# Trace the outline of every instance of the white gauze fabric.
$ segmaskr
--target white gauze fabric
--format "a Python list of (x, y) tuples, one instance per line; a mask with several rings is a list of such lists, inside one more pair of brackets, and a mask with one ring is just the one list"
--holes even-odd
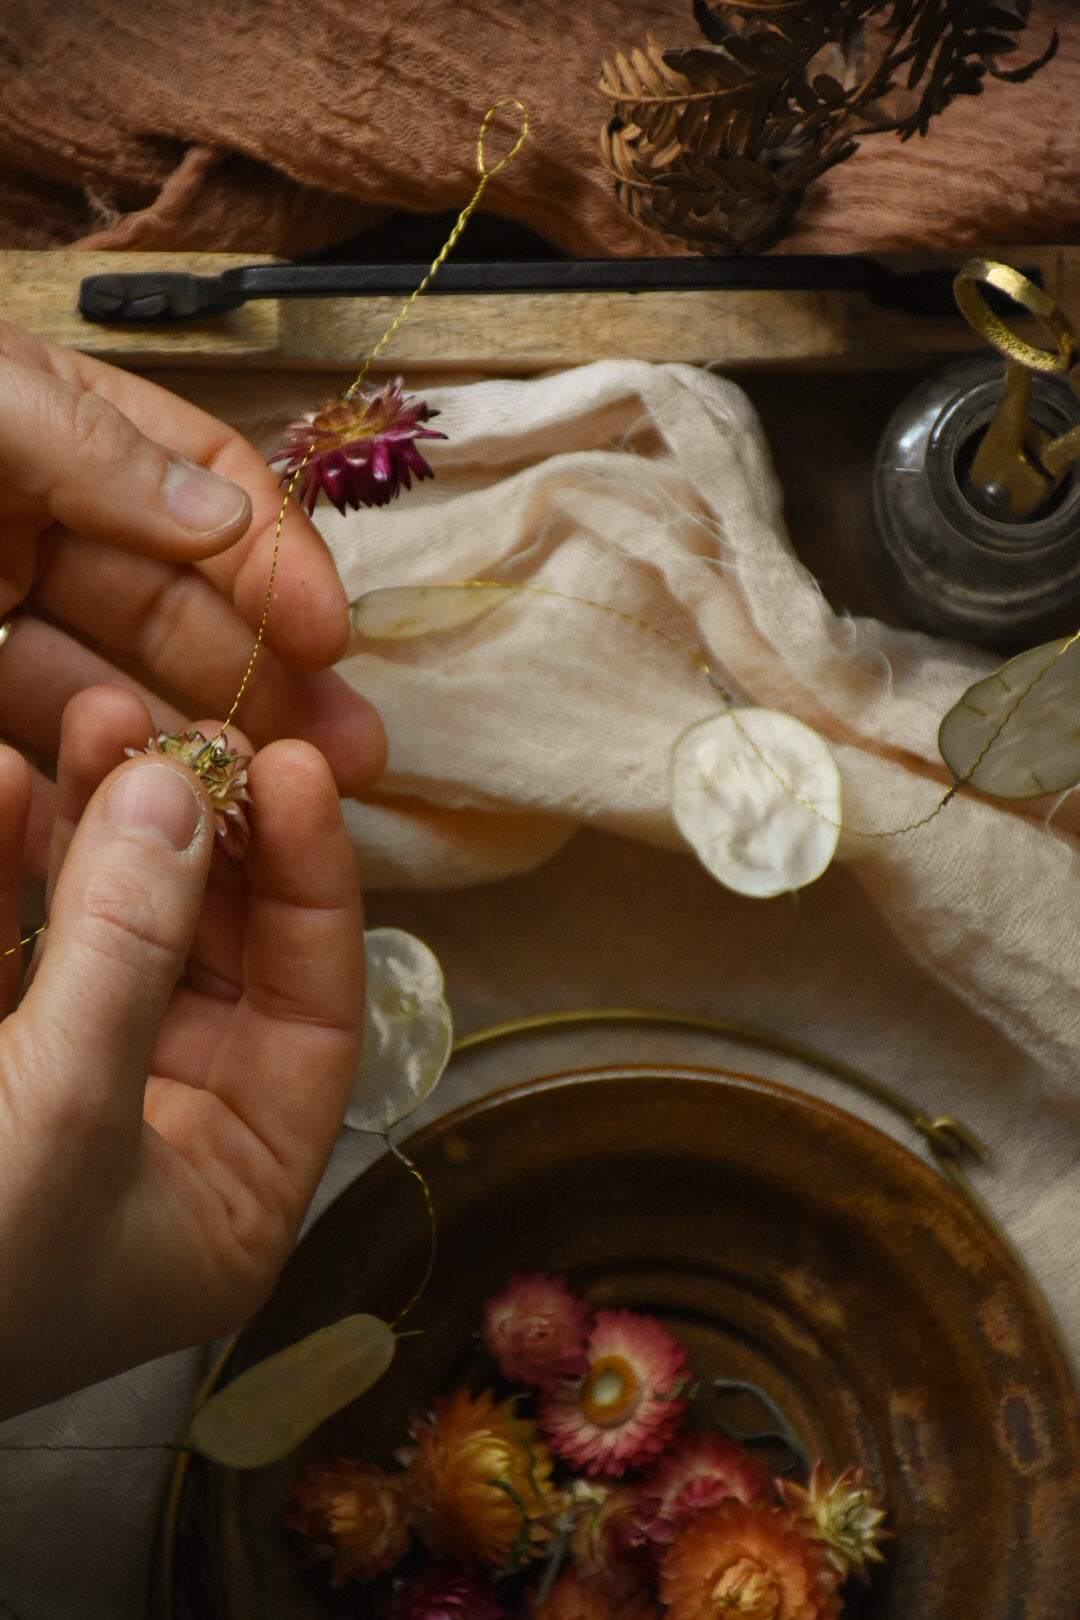
[(958, 646), (833, 613), (784, 534), (781, 495), (754, 410), (736, 385), (690, 366), (608, 361), (528, 381), (488, 381), (427, 391), (448, 441), (425, 446), (438, 476), (387, 508), (344, 516), (320, 508), (317, 518), (352, 598), (378, 587), (493, 579), (530, 585), (466, 627), (405, 642), (365, 642), (341, 665), (345, 676), (379, 705), (390, 737), (389, 768), (371, 802), (347, 807), (367, 886), (453, 886), (501, 877), (539, 863), (583, 823), (673, 848), (682, 845), (668, 806), (668, 754), (682, 728), (719, 707), (694, 655), (700, 650), (740, 701), (782, 708), (817, 728), (832, 744), (843, 774), (846, 831), (839, 851), (909, 952), (976, 1008), (1059, 1074), (1080, 1055), (1080, 1002), (1075, 993), (1080, 872), (1073, 840), (1012, 809), (962, 794), (928, 825), (895, 837), (866, 837), (922, 819), (935, 807), (948, 780), (936, 751), (936, 731), (943, 713), (993, 661)]

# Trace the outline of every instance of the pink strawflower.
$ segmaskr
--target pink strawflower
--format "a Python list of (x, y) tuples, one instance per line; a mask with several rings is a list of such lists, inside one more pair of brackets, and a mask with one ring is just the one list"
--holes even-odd
[(422, 1571), (405, 1582), (396, 1592), (390, 1608), (389, 1620), (506, 1620), (507, 1612), (489, 1584), (451, 1562), (443, 1562)]
[(484, 1347), (496, 1361), (504, 1378), (511, 1382), (522, 1382), (552, 1389), (561, 1378), (577, 1376), (586, 1370), (585, 1346), (591, 1322), (591, 1306), (571, 1292), (563, 1277), (532, 1273), (518, 1273), (484, 1305), (481, 1334)]
[(627, 1311), (598, 1311), (586, 1348), (587, 1370), (579, 1380), (565, 1380), (538, 1398), (538, 1421), (554, 1452), (568, 1464), (591, 1475), (616, 1479), (628, 1469), (642, 1467), (664, 1451), (680, 1425), (687, 1404), (681, 1393), (689, 1373), (684, 1348), (655, 1318)]
[(676, 1438), (668, 1452), (655, 1464), (641, 1484), (643, 1519), (648, 1533), (654, 1540), (666, 1542), (691, 1516), (730, 1497), (746, 1503), (766, 1499), (772, 1492), (772, 1480), (764, 1464), (739, 1443), (716, 1431), (684, 1433)]
[(567, 1554), (578, 1573), (586, 1582), (598, 1584), (615, 1600), (620, 1601), (651, 1582), (655, 1574), (655, 1548), (642, 1523), (642, 1503), (638, 1489), (629, 1486), (577, 1479), (573, 1483), (568, 1494), (572, 1515)]
[(358, 391), (352, 398), (339, 398), (287, 428), (280, 448), (270, 459), (270, 466), (280, 467), (281, 482), (288, 485), (299, 472), (295, 496), (311, 514), (321, 490), (343, 515), (347, 507), (382, 506), (411, 486), (411, 474), (422, 480), (435, 475), (417, 448), (415, 440), (445, 438), (446, 434), (421, 426), (437, 413), (422, 402), (402, 394), (402, 378), (396, 378), (375, 389)]
[(310, 1465), (296, 1485), (283, 1515), (283, 1524), (300, 1537), (300, 1555), (307, 1565), (330, 1564), (330, 1581), (335, 1587), (350, 1579), (367, 1581), (395, 1564), (409, 1546), (412, 1512), (402, 1475), (387, 1475), (365, 1464), (344, 1458)]

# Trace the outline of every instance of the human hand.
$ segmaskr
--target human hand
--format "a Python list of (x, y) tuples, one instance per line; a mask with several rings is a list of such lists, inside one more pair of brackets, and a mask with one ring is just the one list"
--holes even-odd
[[(151, 730), (184, 731), (196, 714), (227, 713), (252, 651), (269, 581), (275, 531), (283, 495), (275, 476), (247, 441), (215, 419), (149, 382), (0, 323), (0, 621), (19, 608), (0, 653), (0, 736), (47, 765), (56, 760), (62, 713), (73, 694), (92, 684), (118, 682), (138, 693), (152, 716)], [(347, 601), (327, 548), (304, 513), (292, 502), (281, 529), (279, 562), (264, 644), (245, 694), (241, 721), (257, 747), (281, 735), (307, 739), (324, 753), (343, 794), (363, 793), (381, 771), (386, 745), (376, 711), (327, 668), (344, 650), (348, 634)], [(56, 797), (46, 773), (36, 773), (26, 864), (42, 877)]]
[[(115, 688), (88, 690), (70, 703), (62, 725), (49, 921), (23, 1002), (0, 1023), (0, 1415), (10, 1415), (157, 1354), (216, 1335), (242, 1322), (270, 1292), (337, 1135), (362, 1043), (363, 925), (356, 867), (331, 774), (319, 753), (303, 742), (277, 741), (256, 754), (249, 769), (253, 839), (242, 866), (213, 857), (213, 823), (205, 790), (189, 770), (163, 756), (137, 756), (109, 772), (126, 747), (142, 743), (153, 722), (136, 695)], [(15, 876), (30, 796), (29, 769), (16, 751), (0, 747), (0, 950), (16, 941)], [(0, 987), (7, 1012), (18, 982), (18, 953), (0, 959)]]

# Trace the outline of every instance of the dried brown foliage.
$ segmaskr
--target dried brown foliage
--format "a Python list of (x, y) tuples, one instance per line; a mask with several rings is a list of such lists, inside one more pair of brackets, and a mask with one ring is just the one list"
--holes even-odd
[(854, 151), (861, 137), (891, 131), (904, 140), (925, 130), (955, 96), (980, 93), (985, 75), (1021, 82), (1051, 58), (1057, 46), (1056, 33), (1040, 56), (1009, 72), (999, 63), (1016, 49), (1029, 17), (1029, 0), (693, 0), (694, 16), (708, 44), (666, 51), (653, 38), (604, 64), (599, 87), (612, 109), (602, 137), (602, 153), (621, 202), (637, 220), (686, 246), (707, 253), (760, 252), (788, 230), (810, 182)]

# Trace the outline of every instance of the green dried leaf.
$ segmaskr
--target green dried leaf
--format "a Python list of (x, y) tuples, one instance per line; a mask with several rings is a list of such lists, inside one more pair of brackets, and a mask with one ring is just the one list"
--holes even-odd
[(366, 931), (367, 989), (364, 1042), (345, 1122), (350, 1128), (382, 1134), (413, 1111), (433, 1091), (449, 1060), (453, 1041), (452, 1015), (444, 997), (444, 978), (437, 958), (423, 942), (403, 930), (387, 928)]
[(286, 1456), (321, 1423), (364, 1393), (385, 1373), (394, 1356), (396, 1339), (388, 1325), (379, 1318), (359, 1313), (344, 1318), (252, 1366), (214, 1395), (194, 1415), (187, 1434), (191, 1446), (214, 1462), (232, 1468), (259, 1468)]
[(520, 591), (517, 585), (488, 582), (380, 588), (364, 594), (351, 604), (352, 627), (355, 634), (367, 640), (407, 639), (458, 628), (482, 616), (506, 597)]
[(1062, 638), (1022, 652), (968, 690), (942, 721), (938, 736), (940, 754), (956, 778), (986, 794), (1005, 799), (1023, 799), (1059, 792), (1080, 782), (1080, 643)]
[(840, 831), (840, 774), (827, 744), (817, 733), (789, 715), (765, 708), (741, 708), (714, 715), (687, 728), (673, 745), (670, 762), (671, 804), (676, 824), (707, 869), (724, 885), (747, 896), (768, 897), (804, 886), (825, 871), (835, 851)]

